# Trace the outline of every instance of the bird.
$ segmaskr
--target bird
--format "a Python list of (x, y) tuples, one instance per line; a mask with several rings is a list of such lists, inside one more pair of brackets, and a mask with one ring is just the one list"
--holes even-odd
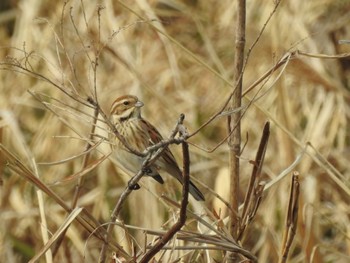
[[(110, 120), (118, 132), (124, 139), (125, 143), (130, 146), (130, 148), (141, 153), (149, 147), (162, 141), (163, 138), (157, 129), (149, 122), (141, 116), (141, 109), (145, 104), (137, 98), (139, 97), (132, 95), (124, 95), (117, 98), (112, 104), (110, 110)], [(170, 149), (166, 147), (158, 158), (148, 167), (144, 171), (146, 175), (151, 177), (159, 183), (163, 185), (164, 181), (159, 172), (165, 172), (176, 179), (183, 185), (183, 177), (182, 172), (178, 165), (174, 156)], [(122, 141), (118, 139), (113, 132), (110, 132), (110, 138), (112, 150), (112, 155), (116, 158), (117, 164), (131, 174), (136, 174), (141, 168), (146, 157), (137, 155), (128, 149)], [(198, 201), (205, 201), (205, 197), (197, 187), (190, 180), (189, 185), (189, 193)]]

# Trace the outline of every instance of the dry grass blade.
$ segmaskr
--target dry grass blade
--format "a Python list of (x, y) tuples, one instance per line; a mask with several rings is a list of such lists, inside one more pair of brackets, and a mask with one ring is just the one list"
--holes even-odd
[[(150, 261), (174, 236), (175, 234), (179, 232), (184, 225), (186, 221), (186, 213), (188, 202), (189, 189), (190, 177), (190, 161), (189, 148), (187, 142), (182, 142), (183, 164), (183, 182), (182, 197), (179, 217), (177, 221), (161, 238), (158, 242), (156, 242), (149, 251), (147, 251), (140, 261), (140, 263), (145, 263)], [(182, 120), (180, 124), (182, 124), (183, 119)], [(183, 133), (181, 136), (185, 136)]]
[[(36, 187), (44, 192), (65, 210), (70, 213), (72, 210), (54, 191), (49, 188), (26, 167), (21, 161), (10, 152), (0, 143), (0, 150), (5, 158), (8, 167), (26, 180), (33, 184)], [(96, 220), (84, 209), (82, 213), (77, 216), (77, 221), (89, 232), (94, 234), (98, 239), (104, 240), (106, 232), (104, 228), (101, 228), (97, 220)], [(112, 241), (107, 244), (119, 251), (124, 257), (129, 257), (128, 253), (125, 252), (119, 245)]]
[(331, 178), (339, 187), (341, 189), (346, 193), (349, 198), (350, 196), (350, 186), (347, 179), (341, 173), (341, 172), (336, 169), (330, 162), (326, 160), (324, 156), (321, 155), (310, 142), (308, 144), (307, 142), (308, 150), (309, 151), (307, 151), (314, 160), (316, 162), (328, 173)]
[(99, 258), (99, 262), (106, 262), (107, 247), (109, 243), (109, 241), (108, 237), (112, 232), (114, 226), (114, 222), (116, 221), (121, 210), (127, 198), (131, 193), (134, 190), (139, 188), (138, 182), (142, 177), (144, 175), (143, 168), (149, 159), (150, 158), (146, 158), (140, 171), (129, 181), (128, 185), (123, 192), (117, 202), (112, 212), (111, 217), (110, 223), (107, 228), (107, 233), (105, 237), (106, 241), (103, 245), (101, 249)]
[(238, 240), (241, 240), (244, 231), (255, 213), (259, 203), (253, 203), (256, 202), (260, 202), (262, 192), (265, 187), (260, 184), (261, 176), (261, 171), (263, 164), (270, 134), (270, 124), (271, 123), (267, 122), (264, 127), (259, 147), (257, 152), (256, 157), (253, 163), (253, 169), (248, 186), (248, 187), (244, 201), (243, 209), (241, 219), (241, 223), (238, 236)]
[[(103, 242), (107, 251), (107, 261), (116, 262), (137, 261), (175, 224), (180, 214), (181, 185), (164, 174), (164, 185), (159, 185), (145, 175), (138, 183), (142, 187), (127, 198), (118, 214), (118, 221), (111, 222), (111, 212), (130, 179), (115, 162), (103, 161), (111, 150), (108, 138), (114, 135), (123, 142), (110, 121), (107, 113), (114, 98), (127, 94), (137, 95), (145, 104), (142, 114), (164, 135), (181, 112), (186, 113), (186, 126), (190, 133), (191, 149), (191, 179), (205, 192), (206, 201), (200, 204), (190, 197), (186, 212), (187, 222), (151, 261), (174, 262), (178, 261), (203, 263), (227, 261), (227, 251), (254, 255), (259, 263), (279, 262), (283, 253), (288, 252), (288, 262), (295, 263), (302, 261), (349, 263), (349, 225), (350, 169), (349, 165), (350, 37), (350, 1), (338, 0), (304, 1), (247, 1), (245, 37), (246, 45), (242, 70), (233, 75), (234, 61), (243, 57), (235, 50), (233, 26), (238, 25), (237, 1), (145, 1), (88, 1), (80, 0), (58, 1), (21, 1), (1, 0), (0, 11), (0, 209), (0, 262), (26, 262), (41, 254), (39, 261), (56, 262), (97, 262)], [(249, 196), (237, 212), (246, 224), (239, 243), (230, 235), (228, 215), (232, 210), (230, 206), (227, 138), (231, 136), (236, 127), (234, 122), (241, 123), (242, 134), (249, 135), (239, 154), (240, 166), (239, 199)], [(297, 167), (304, 190), (300, 192), (300, 205), (303, 209), (292, 244), (293, 220), (289, 209), (289, 232), (281, 224), (281, 214), (287, 214), (287, 204), (290, 199), (290, 175)], [(261, 139), (261, 130), (267, 119), (271, 125), (268, 147), (261, 172), (254, 161)], [(130, 151), (144, 159), (149, 152), (155, 154), (163, 147), (170, 147), (179, 164), (181, 157), (180, 141), (177, 136), (142, 152)], [(242, 106), (228, 109), (237, 86), (235, 80), (243, 81)], [(43, 256), (52, 233), (62, 227), (70, 231), (56, 239)], [(82, 208), (68, 228), (66, 216), (70, 216), (76, 204)], [(227, 132), (226, 117), (240, 114), (242, 118), (233, 122), (231, 131)], [(253, 172), (260, 174), (254, 184), (250, 179)], [(108, 225), (116, 225), (110, 233), (106, 231)], [(48, 164), (38, 166), (38, 160)], [(51, 182), (60, 182), (53, 188)]]
[(264, 189), (264, 191), (266, 191), (270, 189), (271, 187), (275, 185), (279, 182), (294, 170), (297, 165), (301, 162), (303, 157), (304, 157), (306, 150), (305, 148), (302, 152), (297, 155), (294, 161), (281, 172), (272, 180), (267, 183)]
[[(228, 240), (225, 236), (217, 235), (210, 235), (202, 234), (195, 232), (181, 230), (176, 233), (176, 239), (194, 243), (198, 243), (198, 245), (180, 246), (165, 246), (161, 249), (168, 250), (174, 249), (177, 250), (206, 249), (215, 250), (229, 251), (238, 253), (255, 262), (257, 260), (255, 256), (247, 250), (241, 247), (233, 240)], [(161, 237), (165, 235), (168, 231), (160, 230), (155, 230), (137, 227), (129, 225), (123, 225), (119, 223), (116, 223), (117, 225), (131, 229), (143, 231), (150, 235), (153, 235)], [(148, 246), (147, 248), (152, 248), (152, 246)], [(207, 246), (208, 244), (213, 246)], [(189, 213), (189, 211), (186, 212)]]
[[(27, 53), (26, 49), (20, 50), (22, 49), (15, 49), (23, 53), (23, 58), (19, 59), (9, 57), (4, 61), (0, 61), (0, 65), (2, 70), (12, 71), (26, 75), (48, 83), (59, 90), (69, 98), (79, 103), (88, 107), (92, 107), (86, 101), (85, 99), (81, 97), (67, 89), (59, 83), (47, 76), (38, 72), (33, 69), (30, 63), (30, 59), (36, 59), (35, 53)], [(40, 60), (45, 58), (39, 57)]]
[[(207, 221), (202, 215), (198, 215), (192, 211), (191, 210), (187, 210), (187, 214), (192, 217), (202, 225), (206, 227), (207, 229), (208, 230), (203, 232), (208, 233), (214, 233), (221, 238), (221, 239), (234, 244), (237, 245), (236, 241), (229, 235), (229, 231), (225, 229), (222, 229), (218, 228), (216, 224), (213, 224)], [(168, 198), (164, 196), (162, 198), (170, 205), (176, 207), (178, 210), (180, 207), (180, 205), (174, 202)], [(208, 214), (210, 214), (210, 211), (207, 211)]]
[(38, 261), (43, 254), (49, 249), (51, 248), (51, 247), (57, 240), (61, 235), (63, 233), (68, 229), (70, 225), (79, 215), (83, 210), (83, 208), (79, 207), (77, 207), (71, 212), (59, 228), (52, 236), (45, 246), (30, 260), (29, 263), (33, 263)]
[(98, 167), (98, 165), (99, 165), (109, 157), (109, 155), (105, 155), (107, 156), (102, 156), (102, 157), (90, 163), (86, 166), (80, 171), (63, 179), (59, 181), (53, 182), (52, 185), (60, 185), (69, 183), (73, 180), (76, 180), (81, 178), (91, 171)]
[[(85, 151), (84, 151), (81, 153), (65, 159), (53, 162), (41, 162), (37, 164), (39, 165), (46, 166), (59, 165), (73, 160), (77, 158), (79, 158), (96, 149), (100, 144), (104, 142), (104, 140), (100, 140), (95, 144), (90, 147), (92, 148), (90, 148)], [(109, 156), (105, 156), (100, 158), (101, 161), (97, 163), (99, 163), (106, 159)]]
[(50, 189), (38, 178), (15, 156), (9, 151), (3, 146), (5, 145), (0, 144), (0, 150), (2, 153), (6, 162), (7, 162), (6, 165), (30, 182), (34, 184), (35, 186), (43, 191), (48, 195), (53, 198), (64, 208), (68, 208), (64, 202), (60, 197), (59, 197)]
[(350, 57), (350, 53), (339, 54), (335, 55), (317, 54), (310, 53), (297, 50), (297, 54), (300, 55), (308, 57), (326, 59), (337, 59), (348, 58)]
[[(5, 162), (2, 151), (0, 151), (0, 171), (4, 171)], [(3, 142), (3, 129), (4, 128), (0, 127), (0, 142), (1, 146)], [(2, 193), (3, 181), (3, 173), (1, 172), (0, 175), (0, 189)], [(2, 121), (2, 117), (0, 117), (0, 122)], [(0, 199), (0, 207), (2, 201)]]
[(290, 193), (289, 203), (287, 213), (283, 238), (282, 245), (282, 251), (281, 256), (279, 262), (283, 263), (287, 262), (289, 251), (295, 235), (298, 223), (299, 197), (300, 190), (299, 189), (300, 185), (299, 184), (299, 173), (294, 171), (292, 178)]

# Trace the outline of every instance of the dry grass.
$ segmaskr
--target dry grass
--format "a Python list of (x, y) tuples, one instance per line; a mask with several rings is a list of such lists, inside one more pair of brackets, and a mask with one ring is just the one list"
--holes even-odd
[[(126, 7), (116, 1), (99, 1), (101, 6), (85, 1), (72, 0), (63, 8), (63, 1), (38, 1), (30, 0), (19, 3), (15, 20), (0, 19), (0, 125), (0, 142), (62, 199), (69, 205), (72, 201), (78, 176), (69, 177), (83, 169), (83, 156), (79, 156), (85, 149), (91, 127), (93, 110), (70, 98), (47, 81), (19, 73), (18, 68), (8, 67), (6, 63), (20, 63), (31, 71), (45, 76), (51, 81), (71, 91), (75, 90), (85, 99), (97, 92), (100, 105), (107, 112), (114, 97), (124, 94), (136, 94), (145, 102), (144, 116), (158, 127), (164, 136), (168, 136), (181, 112), (186, 114), (185, 125), (193, 132), (221, 107), (233, 89), (230, 85), (233, 59), (235, 9), (231, 1), (136, 1)], [(247, 143), (241, 156), (241, 189), (242, 201), (245, 192), (264, 124), (269, 119), (271, 123), (271, 132), (262, 175), (267, 184), (261, 205), (243, 238), (242, 246), (256, 256), (259, 262), (278, 262), (282, 244), (292, 171), (297, 170), (300, 174), (300, 195), (298, 225), (295, 238), (290, 250), (289, 262), (348, 262), (350, 251), (350, 172), (349, 101), (350, 97), (349, 58), (339, 59), (314, 58), (296, 54), (265, 81), (248, 93), (242, 103), (246, 106), (242, 123), (243, 139), (248, 135)], [(0, 262), (25, 262), (38, 254), (48, 240), (60, 227), (69, 230), (52, 262), (97, 262), (102, 242), (88, 233), (75, 219), (81, 215), (81, 210), (75, 210), (69, 216), (56, 201), (7, 167), (8, 159), (2, 153), (1, 164)], [(309, 53), (334, 55), (350, 51), (350, 45), (338, 45), (338, 39), (350, 39), (348, 30), (350, 1), (299, 1), (283, 1), (251, 53), (246, 67), (243, 84), (246, 89), (272, 67), (286, 52), (298, 50)], [(132, 193), (125, 205), (114, 233), (115, 239), (130, 255), (137, 254), (165, 228), (172, 226), (178, 217), (178, 208), (159, 196), (165, 193), (167, 197), (179, 200), (181, 186), (168, 178), (164, 187), (144, 177), (141, 189)], [(208, 187), (227, 200), (228, 166), (227, 145), (223, 145), (209, 153), (200, 148), (213, 149), (226, 135), (226, 117), (219, 117), (189, 140), (202, 148), (191, 147), (191, 176), (199, 181), (202, 190)], [(112, 160), (106, 160), (84, 176), (84, 183), (78, 203), (100, 222), (108, 222), (111, 211), (130, 178), (112, 164)], [(185, 229), (204, 234), (212, 234), (213, 230), (198, 222), (200, 217), (225, 234), (227, 207), (207, 189), (206, 203), (190, 202), (190, 210), (197, 214), (189, 214)], [(198, 249), (198, 243), (188, 241), (193, 237), (181, 232), (179, 239), (168, 244), (169, 251), (161, 255), (162, 262), (173, 262), (180, 258), (187, 262), (219, 262), (223, 260), (223, 252), (207, 249)], [(273, 9), (273, 1), (248, 1), (247, 14), (247, 51), (255, 40)], [(109, 144), (104, 142), (92, 151), (91, 162), (109, 153)], [(96, 132), (106, 137), (104, 125), (100, 122)], [(40, 164), (60, 161), (74, 156), (78, 157), (55, 165)], [(50, 253), (40, 258), (40, 262), (51, 262)], [(181, 156), (179, 147), (173, 146), (179, 160)], [(93, 61), (98, 55), (98, 66), (95, 72)], [(187, 249), (174, 251), (175, 245)], [(28, 90), (40, 97), (38, 101)]]

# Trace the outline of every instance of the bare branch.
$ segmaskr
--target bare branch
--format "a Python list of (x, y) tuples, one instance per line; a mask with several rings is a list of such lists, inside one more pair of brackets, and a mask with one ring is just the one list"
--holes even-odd
[(186, 211), (188, 203), (189, 184), (190, 180), (190, 159), (188, 145), (185, 141), (182, 143), (183, 161), (183, 188), (181, 206), (180, 211), (180, 215), (178, 220), (171, 228), (168, 232), (164, 234), (160, 240), (144, 255), (140, 262), (141, 263), (145, 263), (150, 261), (173, 237), (184, 225), (186, 221)]
[(260, 143), (253, 166), (253, 170), (250, 179), (244, 202), (242, 214), (242, 218), (238, 234), (238, 240), (241, 240), (244, 232), (247, 226), (254, 216), (260, 203), (262, 192), (263, 194), (264, 185), (260, 184), (260, 179), (261, 171), (267, 147), (269, 137), (270, 133), (270, 125), (268, 121), (265, 125)]
[(280, 263), (284, 263), (287, 262), (288, 254), (296, 232), (298, 222), (299, 196), (299, 191), (300, 193), (299, 186), (300, 188), (299, 181), (299, 172), (294, 172), (292, 177), (292, 181), (291, 185), (289, 202), (286, 219), (285, 225), (285, 229), (283, 237), (281, 256), (279, 260)]

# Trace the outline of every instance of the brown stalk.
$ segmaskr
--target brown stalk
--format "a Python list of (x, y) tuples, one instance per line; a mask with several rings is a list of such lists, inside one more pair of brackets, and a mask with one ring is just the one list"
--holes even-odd
[[(84, 152), (86, 152), (83, 158), (82, 166), (81, 171), (83, 171), (87, 168), (91, 154), (90, 150), (93, 145), (89, 142), (93, 141), (99, 112), (99, 107), (94, 107), (94, 114), (88, 141), (85, 148)], [(82, 188), (84, 181), (84, 177), (80, 176), (77, 182), (71, 206), (71, 210), (74, 210), (77, 206), (78, 200), (80, 196), (80, 192)], [(94, 61), (91, 60), (87, 52), (85, 52), (93, 68), (94, 78), (94, 97), (97, 98), (96, 85), (96, 74), (98, 63), (98, 57), (96, 56)], [(55, 244), (53, 251), (53, 255), (55, 256), (64, 239), (66, 232), (69, 229), (67, 228), (62, 231)], [(76, 26), (71, 12), (70, 14), (71, 21), (76, 31), (76, 34), (79, 38), (81, 42), (82, 46), (84, 46), (79, 31)], [(63, 16), (66, 5), (65, 3), (62, 10), (62, 16)], [(98, 10), (99, 24), (100, 22), (100, 14)], [(93, 104), (88, 101), (93, 106), (98, 103)], [(64, 92), (64, 89), (61, 90)], [(63, 19), (63, 17), (60, 18)], [(71, 10), (72, 12), (72, 7)], [(63, 39), (63, 34), (62, 37)]]
[[(291, 60), (296, 59), (300, 56), (304, 56), (308, 57), (324, 59), (341, 59), (350, 57), (350, 53), (339, 54), (337, 55), (313, 54), (312, 54), (298, 50), (293, 50), (295, 51), (288, 52), (283, 55), (279, 61), (268, 70), (245, 90), (242, 95), (242, 98), (248, 94), (260, 84), (268, 78), (282, 66), (289, 62)], [(222, 107), (205, 122), (197, 129), (190, 134), (189, 138), (195, 135), (223, 113), (232, 97), (232, 93), (224, 103)], [(271, 15), (276, 11), (276, 9), (281, 1), (278, 1), (276, 6), (274, 10)], [(203, 150), (207, 152), (213, 152), (216, 148), (210, 150), (204, 149)], [(231, 88), (236, 86), (230, 84)], [(203, 149), (199, 146), (195, 146), (198, 148)]]
[[(181, 230), (177, 233), (176, 238), (178, 240), (182, 240), (188, 242), (198, 243), (201, 245), (185, 246), (165, 246), (161, 249), (166, 250), (172, 249), (179, 250), (187, 250), (191, 248), (196, 249), (207, 249), (202, 245), (206, 244), (210, 249), (215, 250), (229, 251), (236, 252), (257, 263), (256, 257), (250, 252), (241, 247), (232, 240), (227, 240), (226, 236), (220, 235), (222, 233), (212, 234), (201, 234), (201, 233), (184, 230)], [(128, 225), (124, 225), (117, 221), (116, 225), (130, 229), (142, 231), (149, 235), (160, 236), (158, 237), (165, 235), (167, 231), (150, 229)], [(176, 207), (181, 208), (176, 202)], [(191, 214), (191, 213), (188, 209), (187, 214)], [(195, 215), (193, 213), (192, 216), (196, 219)], [(198, 217), (198, 222), (200, 219)]]
[(99, 258), (99, 262), (104, 262), (106, 261), (106, 257), (107, 249), (109, 242), (109, 238), (108, 238), (112, 232), (114, 227), (114, 223), (117, 219), (120, 212), (127, 198), (133, 190), (137, 189), (137, 184), (144, 174), (144, 169), (147, 165), (151, 155), (149, 155), (144, 162), (141, 168), (137, 174), (131, 178), (131, 179), (128, 183), (128, 185), (123, 192), (118, 200), (118, 201), (112, 213), (111, 218), (111, 222), (112, 223), (108, 224), (107, 231), (105, 236), (105, 240), (101, 248), (100, 256)]
[[(45, 183), (38, 178), (15, 156), (9, 151), (0, 143), (0, 150), (6, 161), (9, 168), (29, 182), (39, 189), (45, 193), (50, 197), (67, 212), (70, 213), (73, 211), (52, 189), (47, 187)], [(85, 209), (78, 215), (76, 219), (88, 232), (92, 234), (99, 239), (103, 241), (106, 234), (105, 228), (101, 227), (100, 223), (87, 211)], [(128, 259), (130, 257), (126, 251), (114, 241), (108, 243), (111, 248), (116, 250), (119, 253)]]
[(292, 177), (292, 181), (291, 185), (289, 202), (287, 215), (285, 225), (285, 229), (283, 237), (282, 245), (281, 256), (278, 263), (283, 263), (287, 262), (288, 256), (292, 242), (296, 233), (298, 217), (299, 202), (299, 198), (300, 186), (298, 178), (299, 178), (299, 172), (294, 172)]
[[(228, 133), (232, 135), (228, 138), (229, 154), (230, 176), (230, 200), (231, 208), (229, 216), (230, 218), (230, 232), (233, 237), (237, 239), (237, 230), (240, 219), (238, 214), (239, 198), (239, 158), (241, 147), (241, 127), (240, 125), (241, 113), (240, 111), (228, 117)], [(234, 70), (233, 69), (234, 81), (234, 87), (235, 87), (231, 101), (230, 108), (233, 109), (241, 107), (242, 88), (242, 82), (244, 59), (245, 37), (245, 19), (246, 14), (245, 5), (246, 5), (245, 0), (237, 0), (237, 25), (235, 29), (236, 34), (235, 47)], [(229, 258), (229, 262), (232, 262)]]
[[(72, 203), (72, 208), (74, 209), (77, 205), (78, 200), (80, 195), (80, 191), (83, 183), (84, 177), (80, 177), (76, 185), (76, 187), (73, 200)], [(94, 112), (93, 121), (89, 137), (89, 141), (93, 141), (94, 137), (95, 130), (98, 116), (99, 113), (98, 108), (95, 108)], [(84, 170), (88, 165), (91, 152), (89, 151), (92, 146), (90, 143), (87, 143), (87, 144), (84, 151), (88, 153), (84, 155), (84, 157), (81, 170)]]
[[(86, 153), (83, 158), (82, 168), (81, 169), (82, 171), (86, 169), (88, 165), (91, 152), (89, 151), (92, 147), (92, 144), (88, 143), (93, 140), (99, 112), (97, 107), (94, 111), (93, 122), (91, 126), (91, 129), (88, 142), (86, 145), (84, 152), (86, 152)], [(75, 187), (75, 191), (71, 206), (71, 210), (74, 210), (77, 206), (78, 200), (80, 196), (80, 192), (82, 188), (84, 181), (85, 176), (80, 176), (77, 182)], [(66, 228), (61, 234), (59, 238), (57, 240), (54, 247), (53, 252), (53, 256), (55, 256), (58, 251), (58, 250), (62, 243), (68, 228)]]
[(244, 202), (243, 210), (241, 218), (241, 222), (238, 234), (238, 240), (241, 240), (244, 232), (247, 226), (253, 218), (260, 203), (261, 197), (264, 187), (264, 185), (260, 184), (260, 179), (261, 171), (264, 160), (270, 133), (270, 124), (271, 123), (267, 122), (264, 127), (262, 136), (255, 160), (253, 164), (253, 170), (250, 179)]
[(188, 143), (184, 141), (182, 144), (183, 160), (183, 188), (181, 206), (180, 211), (180, 215), (178, 220), (162, 237), (143, 257), (140, 261), (140, 263), (144, 263), (148, 262), (165, 246), (167, 242), (171, 240), (176, 233), (181, 230), (184, 225), (186, 221), (186, 211), (188, 203), (189, 184), (190, 178), (189, 173), (190, 175), (190, 160)]
[(68, 229), (69, 228), (71, 224), (83, 210), (83, 208), (81, 207), (77, 207), (71, 212), (60, 226), (58, 230), (53, 234), (45, 245), (45, 246), (40, 249), (36, 254), (28, 263), (33, 263), (38, 262), (38, 261), (43, 254), (53, 246), (63, 235)]
[[(2, 151), (0, 151), (0, 171), (4, 171), (5, 161), (5, 155), (4, 157)], [(3, 174), (5, 173), (1, 172), (0, 173), (0, 193), (3, 193)], [(4, 143), (3, 142), (3, 127), (0, 127), (0, 144)], [(4, 198), (1, 198), (0, 203), (0, 208), (2, 205), (2, 199)], [(0, 115), (0, 122), (2, 121), (2, 117)]]

